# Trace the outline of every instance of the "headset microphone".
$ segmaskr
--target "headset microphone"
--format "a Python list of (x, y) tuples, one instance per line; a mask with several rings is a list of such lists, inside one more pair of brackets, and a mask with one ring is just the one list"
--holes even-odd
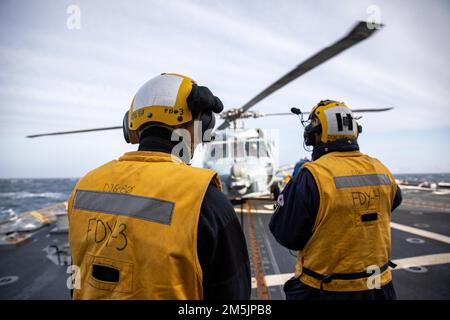
[(293, 114), (300, 115), (302, 113), (300, 109), (293, 107), (292, 109), (291, 107), (291, 111)]

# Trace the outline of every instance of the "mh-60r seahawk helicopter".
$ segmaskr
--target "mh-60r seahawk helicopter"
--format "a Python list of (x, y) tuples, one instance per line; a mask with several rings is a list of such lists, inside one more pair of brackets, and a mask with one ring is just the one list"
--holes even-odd
[[(203, 161), (203, 166), (217, 171), (221, 179), (224, 191), (230, 199), (239, 199), (274, 195), (276, 197), (279, 192), (282, 179), (279, 175), (283, 168), (278, 168), (274, 155), (275, 144), (262, 129), (243, 129), (242, 119), (251, 118), (257, 118), (265, 116), (304, 115), (309, 114), (292, 107), (291, 113), (271, 113), (267, 114), (248, 110), (274, 92), (302, 75), (354, 45), (369, 37), (383, 26), (382, 25), (360, 21), (345, 37), (325, 48), (306, 60), (258, 94), (240, 108), (232, 109), (219, 114), (224, 121), (214, 132), (215, 140), (207, 145)], [(56, 135), (118, 129), (122, 129), (122, 126), (109, 127), (49, 133), (27, 136), (31, 138), (52, 135)], [(352, 109), (354, 113), (387, 111), (393, 108), (381, 108), (379, 109)]]

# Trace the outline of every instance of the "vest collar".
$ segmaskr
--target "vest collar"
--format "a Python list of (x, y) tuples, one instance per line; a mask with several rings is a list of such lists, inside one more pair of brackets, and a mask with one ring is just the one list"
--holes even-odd
[(313, 161), (318, 159), (322, 156), (328, 153), (333, 152), (342, 152), (359, 151), (359, 146), (356, 140), (342, 139), (338, 139), (338, 140), (326, 143), (322, 143), (314, 147), (312, 154), (312, 159)]
[(122, 161), (129, 161), (152, 162), (162, 162), (185, 163), (181, 159), (176, 156), (169, 153), (154, 151), (133, 151), (126, 153), (117, 160)]

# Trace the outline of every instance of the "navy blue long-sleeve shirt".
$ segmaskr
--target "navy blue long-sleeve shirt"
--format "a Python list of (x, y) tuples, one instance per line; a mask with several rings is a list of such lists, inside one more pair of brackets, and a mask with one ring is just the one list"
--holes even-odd
[(317, 186), (310, 172), (305, 169), (303, 169), (295, 175), (282, 191), (281, 195), (283, 199), (283, 206), (277, 205), (277, 208), (271, 218), (269, 226), (272, 233), (280, 244), (292, 250), (299, 250), (303, 248), (311, 237), (312, 231), (318, 211), (320, 201)]

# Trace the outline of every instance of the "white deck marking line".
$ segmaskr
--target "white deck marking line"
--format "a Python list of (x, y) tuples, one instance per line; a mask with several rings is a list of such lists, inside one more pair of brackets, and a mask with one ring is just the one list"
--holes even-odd
[(422, 201), (405, 199), (402, 203), (402, 205), (407, 206), (419, 207), (437, 209), (441, 209), (448, 210), (450, 209), (450, 205), (447, 203), (428, 201)]
[(404, 225), (393, 222), (391, 222), (391, 227), (398, 230), (417, 235), (449, 244), (450, 244), (450, 237), (436, 233)]
[[(395, 229), (424, 237), (435, 240), (450, 244), (450, 237), (436, 233), (424, 230), (393, 222), (391, 222), (391, 227)], [(257, 209), (259, 210), (252, 210), (252, 213), (260, 213), (264, 214), (269, 213), (273, 213), (273, 211), (271, 210)], [(241, 209), (234, 209), (237, 210), (235, 211), (240, 213)], [(244, 208), (244, 212), (248, 212), (245, 210)]]
[[(412, 267), (427, 266), (437, 265), (442, 264), (446, 264), (450, 263), (450, 253), (444, 253), (442, 254), (436, 254), (420, 256), (394, 260), (392, 261), (398, 265), (393, 271), (399, 270)], [(294, 273), (286, 273), (282, 274), (278, 274), (266, 275), (265, 279), (267, 287), (277, 286), (282, 285), (289, 279), (294, 276)], [(256, 288), (256, 281), (252, 280), (252, 289)]]
[[(273, 214), (273, 210), (259, 209), (252, 209), (252, 213), (269, 214)], [(241, 209), (239, 208), (234, 208), (236, 213), (240, 213), (241, 211)], [(248, 211), (249, 210), (245, 209), (242, 211), (248, 213)]]
[(284, 274), (278, 274), (268, 275), (265, 277), (266, 283), (268, 287), (275, 286), (284, 285), (284, 283), (294, 276), (294, 273), (286, 273)]
[(436, 254), (420, 256), (408, 258), (399, 259), (392, 262), (397, 263), (397, 267), (393, 270), (422, 266), (429, 266), (450, 263), (450, 253), (445, 253), (441, 254)]

